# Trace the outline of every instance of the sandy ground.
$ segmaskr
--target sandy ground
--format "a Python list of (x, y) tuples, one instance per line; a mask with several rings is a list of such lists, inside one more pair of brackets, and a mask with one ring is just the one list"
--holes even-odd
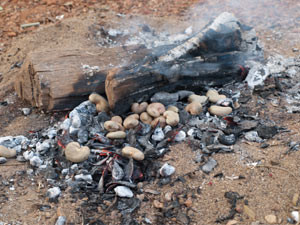
[[(298, 56), (296, 48), (300, 49), (299, 30), (300, 6), (298, 0), (276, 1), (223, 1), (181, 1), (177, 0), (163, 1), (81, 1), (77, 0), (69, 1), (49, 0), (39, 1), (13, 1), (1, 1), (0, 6), (0, 102), (7, 101), (8, 106), (0, 105), (0, 136), (26, 134), (31, 131), (38, 130), (64, 117), (62, 113), (44, 113), (35, 108), (30, 116), (23, 116), (20, 109), (31, 105), (18, 99), (12, 87), (20, 69), (11, 67), (17, 62), (23, 61), (29, 51), (40, 49), (46, 49), (77, 46), (79, 48), (92, 47), (96, 45), (89, 28), (93, 25), (106, 25), (127, 24), (116, 13), (132, 14), (132, 21), (145, 22), (159, 29), (170, 29), (174, 32), (182, 30), (191, 25), (202, 27), (213, 17), (226, 10), (234, 12), (245, 23), (254, 26), (266, 49), (266, 55), (277, 53), (287, 56)], [(257, 96), (253, 96), (249, 105), (252, 110), (259, 113), (260, 117), (273, 119), (278, 125), (288, 129), (292, 132), (279, 134), (267, 142), (271, 146), (263, 150), (256, 144), (240, 141), (235, 145), (235, 154), (219, 154), (214, 157), (220, 165), (209, 175), (196, 170), (199, 166), (194, 161), (194, 153), (185, 143), (172, 147), (172, 151), (160, 160), (169, 162), (176, 167), (175, 177), (184, 176), (185, 180), (161, 187), (154, 184), (144, 183), (145, 189), (156, 190), (157, 194), (146, 192), (143, 197), (147, 199), (134, 214), (140, 224), (145, 224), (144, 217), (149, 218), (153, 224), (186, 224), (185, 219), (181, 212), (191, 217), (190, 224), (214, 224), (217, 218), (228, 214), (230, 206), (223, 194), (229, 191), (237, 192), (245, 198), (238, 201), (237, 207), (240, 212), (234, 217), (238, 224), (251, 224), (256, 221), (261, 222), (256, 224), (267, 224), (265, 216), (271, 214), (276, 215), (278, 224), (287, 224), (286, 219), (292, 210), (298, 210), (298, 206), (292, 205), (292, 198), (299, 190), (300, 171), (298, 167), (300, 160), (300, 152), (295, 152), (285, 156), (288, 141), (299, 141), (299, 114), (287, 114), (283, 109), (283, 105), (275, 107), (266, 99), (266, 105), (260, 105)], [(25, 174), (30, 165), (18, 163), (14, 159), (0, 166), (0, 222), (14, 224), (54, 224), (59, 215), (66, 215), (68, 224), (83, 224), (83, 209), (80, 205), (88, 199), (74, 200), (68, 192), (64, 192), (58, 203), (49, 203), (45, 196), (48, 185), (41, 177), (31, 177)], [(98, 212), (87, 212), (95, 218), (99, 218), (107, 224), (120, 224), (120, 214), (114, 209), (102, 218), (100, 208)], [(175, 199), (179, 198), (178, 214), (170, 218), (164, 218), (164, 211)], [(42, 24), (38, 27), (22, 29), (20, 24), (38, 22)], [(255, 213), (254, 219), (242, 209), (246, 199), (249, 208)], [(245, 164), (261, 161), (268, 167), (253, 168)], [(164, 203), (164, 208), (160, 209), (154, 207), (154, 199)], [(165, 193), (173, 194), (172, 200), (166, 200)], [(213, 176), (223, 172), (223, 178)], [(55, 18), (64, 14), (64, 20)], [(245, 179), (234, 179), (240, 175)]]

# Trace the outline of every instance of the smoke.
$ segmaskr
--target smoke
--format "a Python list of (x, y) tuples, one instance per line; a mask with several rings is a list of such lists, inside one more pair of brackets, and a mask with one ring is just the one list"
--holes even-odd
[(273, 29), (279, 26), (287, 26), (284, 28), (289, 28), (294, 25), (299, 25), (300, 21), (300, 0), (241, 0), (210, 0), (203, 3), (197, 4), (190, 8), (186, 13), (186, 18), (195, 28), (199, 28), (203, 27), (206, 23), (214, 18), (224, 11), (230, 12), (235, 14), (238, 19), (245, 24), (252, 26), (259, 29)]

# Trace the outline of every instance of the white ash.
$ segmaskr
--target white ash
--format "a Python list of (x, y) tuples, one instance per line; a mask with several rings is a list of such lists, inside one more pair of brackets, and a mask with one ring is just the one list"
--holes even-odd
[(66, 217), (64, 216), (59, 216), (55, 224), (56, 225), (64, 225), (66, 222)]
[(169, 131), (172, 131), (172, 127), (169, 125), (165, 126), (165, 128), (163, 130), (166, 135)]
[(171, 176), (175, 171), (175, 167), (172, 166), (167, 163), (166, 163), (160, 168), (159, 172), (161, 176), (166, 177)]
[(26, 159), (24, 160), (29, 160), (35, 156), (35, 153), (32, 151), (26, 150), (28, 151), (23, 152), (23, 157)]
[(30, 164), (35, 167), (39, 167), (43, 164), (43, 160), (41, 160), (39, 156), (33, 156), (30, 160)]
[(116, 186), (118, 187), (114, 188), (115, 193), (120, 197), (124, 197), (131, 198), (133, 197), (133, 192), (130, 190), (131, 189), (125, 186)]
[(61, 192), (60, 188), (58, 187), (54, 187), (49, 189), (48, 188), (46, 195), (49, 199), (54, 200), (60, 196)]
[(259, 136), (257, 132), (258, 131), (250, 131), (245, 134), (245, 139), (248, 141), (261, 143), (263, 141)]
[(31, 109), (29, 108), (23, 108), (21, 109), (23, 114), (23, 115), (27, 116), (30, 115), (31, 111)]
[(299, 212), (297, 211), (293, 211), (292, 213), (291, 211), (291, 216), (295, 222), (296, 221), (298, 224), (299, 220)]
[(165, 136), (163, 131), (161, 127), (157, 127), (154, 131), (152, 137), (153, 140), (156, 141), (161, 141), (163, 140)]
[(51, 140), (47, 139), (49, 140), (45, 140), (41, 143), (42, 142), (38, 142), (36, 145), (36, 149), (40, 154), (44, 154), (50, 149), (51, 145), (52, 145)]
[(85, 64), (83, 65), (81, 66), (83, 67), (81, 67), (85, 75), (92, 77), (95, 73), (99, 72), (100, 70), (99, 66), (92, 66)]
[(29, 143), (29, 139), (23, 136), (6, 136), (4, 137), (0, 137), (0, 145), (2, 145), (8, 148), (15, 148), (15, 147), (20, 145), (22, 149), (26, 149)]
[(194, 137), (195, 133), (195, 128), (190, 128), (187, 133), (188, 136)]
[(212, 171), (217, 165), (217, 161), (212, 158), (209, 158), (208, 160), (201, 168), (203, 172), (208, 173)]
[(57, 131), (58, 127), (54, 125), (54, 127), (50, 127), (50, 128), (45, 130), (42, 134), (42, 136), (48, 138), (48, 139), (52, 139), (56, 137), (57, 135)]
[(177, 133), (174, 139), (176, 142), (180, 142), (184, 141), (186, 137), (186, 133), (182, 130), (181, 129), (178, 133), (178, 135)]
[(75, 180), (81, 181), (85, 181), (91, 183), (93, 180), (91, 175), (89, 174), (86, 175), (82, 174), (77, 174), (79, 175), (75, 175)]

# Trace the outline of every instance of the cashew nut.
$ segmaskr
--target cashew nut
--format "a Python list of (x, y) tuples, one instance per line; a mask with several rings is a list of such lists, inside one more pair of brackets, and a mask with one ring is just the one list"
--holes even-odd
[(158, 103), (152, 103), (148, 105), (147, 110), (148, 114), (153, 117), (156, 118), (158, 117), (165, 112), (165, 106), (163, 104), (156, 102)]
[(69, 161), (77, 163), (80, 162), (84, 161), (88, 158), (90, 154), (90, 150), (89, 147), (85, 146), (81, 147), (79, 143), (77, 142), (70, 142), (66, 147), (64, 152), (66, 157)]
[(148, 103), (146, 102), (141, 102), (143, 103), (138, 104), (140, 103), (133, 103), (131, 107), (132, 112), (138, 114), (142, 114), (140, 113), (145, 112), (148, 106)]

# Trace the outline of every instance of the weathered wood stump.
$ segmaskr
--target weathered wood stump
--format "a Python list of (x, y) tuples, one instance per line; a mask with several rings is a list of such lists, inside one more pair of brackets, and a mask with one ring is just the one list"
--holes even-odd
[(108, 71), (114, 68), (122, 68), (130, 62), (133, 62), (141, 58), (149, 52), (143, 46), (130, 46), (128, 47), (101, 48), (87, 49), (58, 49), (41, 52), (42, 51), (31, 52), (27, 57), (22, 67), (18, 79), (15, 83), (15, 88), (18, 94), (21, 98), (29, 101), (32, 105), (43, 109), (47, 111), (56, 110), (67, 110), (72, 109), (81, 102), (88, 99), (88, 95), (94, 91), (105, 95), (105, 80)]

